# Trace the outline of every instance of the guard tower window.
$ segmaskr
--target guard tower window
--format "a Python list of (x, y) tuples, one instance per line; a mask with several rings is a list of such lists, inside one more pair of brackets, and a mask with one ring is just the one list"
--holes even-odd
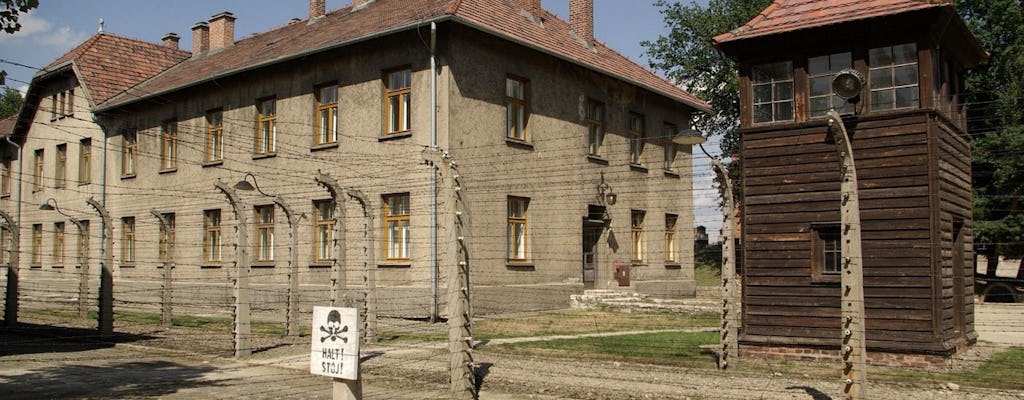
[(787, 61), (767, 64), (754, 65), (751, 70), (753, 95), (753, 123), (762, 123), (793, 120), (794, 112), (794, 95), (792, 63)]
[(919, 103), (919, 87), (917, 49), (914, 43), (870, 49), (868, 57), (869, 69), (869, 78), (871, 90), (871, 109), (876, 110), (884, 110), (917, 107)]
[(832, 81), (836, 74), (846, 68), (852, 68), (852, 60), (851, 53), (847, 52), (808, 58), (807, 67), (809, 77), (808, 81), (809, 107), (810, 117), (824, 117), (830, 109), (835, 109), (841, 114), (853, 114), (853, 105), (840, 97), (836, 96), (832, 88)]

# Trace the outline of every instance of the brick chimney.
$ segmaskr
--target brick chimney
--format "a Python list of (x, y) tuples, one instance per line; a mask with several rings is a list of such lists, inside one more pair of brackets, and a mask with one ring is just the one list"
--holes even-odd
[(180, 36), (173, 32), (165, 34), (162, 38), (162, 44), (163, 46), (175, 49), (179, 49)]
[(205, 22), (201, 21), (192, 26), (192, 55), (198, 55), (207, 52), (209, 49), (209, 25)]
[(569, 22), (571, 31), (577, 35), (589, 47), (594, 47), (594, 9), (593, 0), (569, 0)]
[(522, 0), (522, 9), (530, 13), (533, 17), (538, 19), (542, 17), (543, 11), (541, 4), (541, 0)]
[(326, 14), (326, 0), (309, 0), (309, 20), (311, 21)]
[(222, 12), (211, 17), (209, 21), (209, 50), (215, 50), (232, 45), (234, 42), (234, 23), (236, 19), (232, 13), (228, 12)]

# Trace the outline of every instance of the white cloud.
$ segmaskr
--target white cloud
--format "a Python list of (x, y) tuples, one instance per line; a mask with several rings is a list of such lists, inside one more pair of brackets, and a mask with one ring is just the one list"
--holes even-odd
[(70, 26), (55, 27), (53, 23), (41, 17), (37, 16), (34, 11), (19, 16), (19, 21), (22, 25), (19, 31), (12, 34), (0, 33), (0, 45), (12, 42), (26, 42), (30, 44), (49, 47), (62, 51), (67, 50), (89, 37), (87, 33), (73, 31)]

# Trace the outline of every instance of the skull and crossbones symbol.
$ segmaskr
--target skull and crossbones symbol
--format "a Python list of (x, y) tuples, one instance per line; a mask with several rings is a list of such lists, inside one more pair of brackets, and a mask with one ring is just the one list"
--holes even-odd
[(349, 331), (348, 326), (342, 326), (340, 313), (335, 310), (331, 310), (328, 314), (327, 322), (326, 326), (321, 326), (320, 329), (326, 336), (321, 337), (321, 344), (329, 339), (333, 342), (340, 339), (342, 342), (347, 344), (348, 337), (341, 335)]

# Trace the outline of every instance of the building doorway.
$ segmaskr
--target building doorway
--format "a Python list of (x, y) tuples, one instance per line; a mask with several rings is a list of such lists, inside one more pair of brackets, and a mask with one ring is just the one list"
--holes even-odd
[(590, 205), (588, 208), (588, 215), (584, 217), (582, 227), (582, 278), (584, 289), (594, 289), (596, 285), (598, 270), (598, 244), (605, 225), (604, 217), (605, 215), (605, 207)]

